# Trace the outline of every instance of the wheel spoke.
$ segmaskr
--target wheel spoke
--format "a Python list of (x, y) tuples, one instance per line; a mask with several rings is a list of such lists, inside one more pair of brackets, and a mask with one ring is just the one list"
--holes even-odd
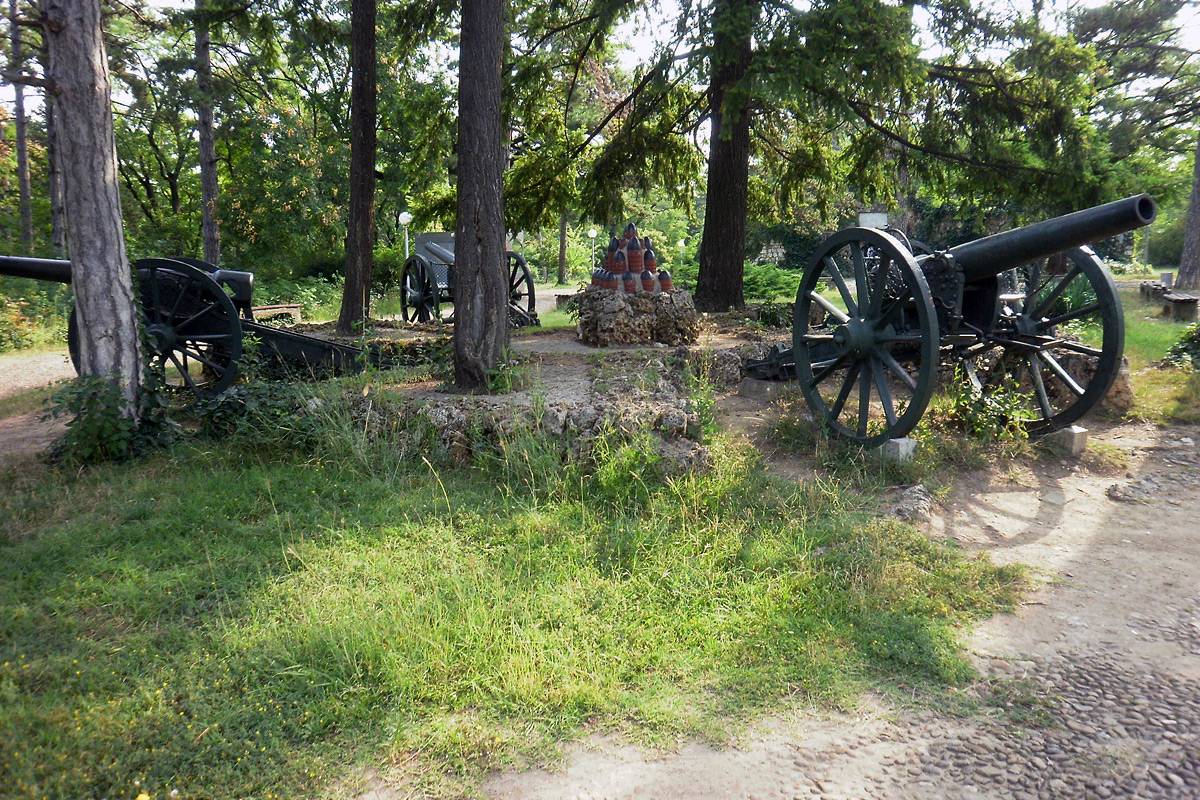
[(909, 343), (913, 344), (920, 343), (924, 338), (919, 334), (893, 334), (889, 335), (876, 336), (874, 340), (878, 343), (890, 344), (901, 343)]
[(894, 315), (909, 298), (910, 294), (906, 288), (905, 292), (899, 297), (895, 299), (888, 305), (887, 309), (883, 311), (875, 321), (875, 327), (879, 328), (886, 324), (890, 318)]
[[(822, 260), (847, 308), (848, 313), (852, 315), (857, 314), (857, 307), (834, 257), (830, 256)], [(845, 313), (837, 309), (814, 290), (811, 294), (820, 301), (829, 313), (841, 317), (841, 321), (845, 321), (849, 318)]]
[(856, 286), (857, 305), (865, 308), (869, 307), (870, 300), (867, 289), (868, 279), (862, 245), (857, 241), (850, 242), (850, 248)]
[(850, 393), (854, 386), (860, 370), (860, 365), (856, 362), (848, 368), (841, 388), (835, 401), (829, 412), (830, 420), (835, 422), (843, 409)]
[(1021, 309), (1023, 313), (1029, 310), (1030, 303), (1036, 301), (1036, 297), (1040, 294), (1040, 290), (1038, 286), (1041, 276), (1041, 268), (1043, 263), (1043, 259), (1037, 259), (1034, 263), (1032, 272), (1029, 276), (1026, 283), (1026, 294)]
[(905, 384), (910, 391), (915, 393), (916, 389), (916, 382), (913, 378), (896, 360), (889, 352), (882, 348), (875, 348), (875, 354), (889, 371), (903, 383)]
[(205, 356), (197, 349), (189, 349), (186, 343), (181, 343), (180, 348), (184, 353), (201, 362), (212, 369), (221, 373), (225, 372), (225, 368), (215, 363)]
[(1051, 354), (1044, 352), (1040, 355), (1051, 370), (1068, 388), (1072, 392), (1078, 396), (1083, 396), (1085, 391)]
[(800, 337), (800, 341), (809, 343), (832, 342), (834, 338), (832, 334), (805, 334)]
[(859, 400), (857, 432), (859, 437), (865, 437), (867, 433), (868, 422), (870, 406), (870, 379), (868, 373), (869, 369), (861, 369), (859, 377)]
[(819, 368), (814, 373), (809, 385), (814, 388), (823, 381), (839, 367), (846, 355), (842, 354), (833, 359), (815, 363), (811, 366)]
[(1054, 346), (1085, 355), (1092, 356), (1097, 358), (1101, 357), (1103, 353), (1102, 349), (1091, 347), (1075, 341), (1061, 341)]
[(814, 290), (810, 292), (811, 299), (818, 303), (827, 313), (839, 322), (844, 323), (849, 321), (849, 316), (844, 312)]
[(151, 282), (152, 310), (154, 322), (162, 322), (162, 307), (159, 282), (157, 279), (157, 270), (153, 270), (150, 276)]
[(217, 307), (217, 303), (211, 303), (201, 310), (177, 325), (173, 326), (178, 330), (182, 330), (187, 325), (198, 319)]
[(1035, 318), (1039, 318), (1045, 314), (1055, 303), (1066, 289), (1069, 284), (1081, 273), (1081, 268), (1077, 265), (1073, 265), (1064, 277), (1062, 281), (1058, 283), (1048, 296), (1043, 300), (1039, 302), (1031, 316)]
[(885, 253), (880, 255), (876, 280), (870, 294), (867, 317), (870, 318), (878, 314), (882, 305), (882, 299), (887, 287), (887, 280), (891, 265), (891, 257)]
[(1100, 309), (1101, 307), (1099, 302), (1094, 302), (1086, 305), (1074, 310), (1045, 320), (1038, 323), (1039, 329), (1052, 327), (1059, 324), (1091, 314)]
[(195, 390), (196, 386), (186, 366), (186, 354), (184, 357), (182, 365), (173, 351), (169, 351), (168, 356), (171, 361), (179, 371), (184, 381), (191, 389)]
[(1041, 409), (1044, 419), (1050, 419), (1054, 414), (1041, 373), (1040, 360), (1037, 353), (1028, 353), (1027, 360), (1038, 403)]
[(890, 390), (887, 384), (885, 371), (880, 361), (872, 357), (869, 362), (874, 379), (876, 390), (879, 395), (888, 426), (895, 426), (897, 419), (895, 408)]

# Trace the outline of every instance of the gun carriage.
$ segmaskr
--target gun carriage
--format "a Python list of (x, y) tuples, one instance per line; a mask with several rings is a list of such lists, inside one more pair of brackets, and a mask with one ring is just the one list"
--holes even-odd
[[(184, 258), (147, 258), (134, 263), (146, 345), (152, 364), (161, 370), (169, 386), (196, 396), (215, 394), (231, 385), (238, 375), (245, 333), (258, 337), (258, 356), (262, 361), (313, 374), (347, 373), (361, 370), (367, 363), (379, 361), (374, 352), (254, 322), (252, 309), (253, 273), (220, 269), (206, 262)], [(0, 256), (0, 275), (69, 284), (71, 279), (70, 261), (63, 260)], [(77, 309), (68, 320), (68, 345), (72, 361), (78, 371), (80, 359)]]
[(776, 348), (767, 358), (749, 365), (751, 374), (767, 379), (795, 378), (814, 418), (835, 435), (869, 447), (910, 434), (924, 414), (944, 368), (957, 365), (979, 392), (1006, 384), (1022, 389), (1029, 399), (1027, 429), (1035, 437), (1072, 424), (1093, 408), (1110, 389), (1123, 359), (1124, 331), (1120, 300), (1111, 276), (1088, 244), (1150, 224), (1156, 216), (1156, 204), (1148, 195), (1138, 195), (934, 252), (885, 230), (853, 227), (832, 235), (817, 248), (802, 276), (794, 307), (792, 348)]
[[(417, 235), (415, 253), (406, 260), (401, 277), (402, 295), (402, 317), (407, 322), (452, 322), (453, 316), (442, 318), (442, 306), (454, 304), (454, 235), (447, 233), (428, 233)], [(508, 251), (506, 257), (509, 291), (509, 323), (512, 328), (540, 324), (537, 317), (533, 276), (525, 260), (519, 253)]]

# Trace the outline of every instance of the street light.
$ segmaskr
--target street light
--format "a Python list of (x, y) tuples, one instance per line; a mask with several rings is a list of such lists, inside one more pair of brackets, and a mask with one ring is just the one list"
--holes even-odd
[[(682, 237), (677, 244), (679, 251), (679, 264), (682, 264), (684, 257), (685, 241)], [(678, 270), (678, 264), (676, 268)]]
[(594, 268), (595, 262), (595, 244), (598, 232), (594, 227), (589, 229), (587, 235), (591, 242), (591, 262)]
[(413, 219), (413, 215), (407, 211), (403, 211), (398, 216), (398, 220), (404, 229), (405, 255), (406, 262), (409, 257), (409, 234), (408, 227)]

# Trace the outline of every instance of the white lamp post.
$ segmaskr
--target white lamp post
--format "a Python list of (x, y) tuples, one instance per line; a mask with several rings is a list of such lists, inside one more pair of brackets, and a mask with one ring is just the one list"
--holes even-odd
[(405, 256), (406, 262), (409, 257), (409, 232), (408, 227), (413, 219), (413, 215), (406, 211), (399, 213), (398, 220), (404, 229)]
[(598, 232), (594, 227), (589, 229), (587, 235), (591, 242), (591, 262), (594, 268), (595, 262), (595, 245)]
[[(677, 244), (679, 251), (679, 264), (682, 264), (684, 258), (685, 240), (681, 238)], [(678, 269), (678, 263), (675, 268)]]

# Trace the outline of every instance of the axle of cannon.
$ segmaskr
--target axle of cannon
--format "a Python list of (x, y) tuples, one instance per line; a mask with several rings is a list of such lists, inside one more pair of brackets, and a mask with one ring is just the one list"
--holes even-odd
[(1157, 214), (1157, 204), (1148, 194), (1140, 194), (951, 247), (948, 252), (968, 283), (988, 279), (1028, 262), (1134, 230), (1152, 224)]
[(70, 261), (66, 260), (10, 256), (0, 256), (0, 275), (62, 283), (71, 283)]

